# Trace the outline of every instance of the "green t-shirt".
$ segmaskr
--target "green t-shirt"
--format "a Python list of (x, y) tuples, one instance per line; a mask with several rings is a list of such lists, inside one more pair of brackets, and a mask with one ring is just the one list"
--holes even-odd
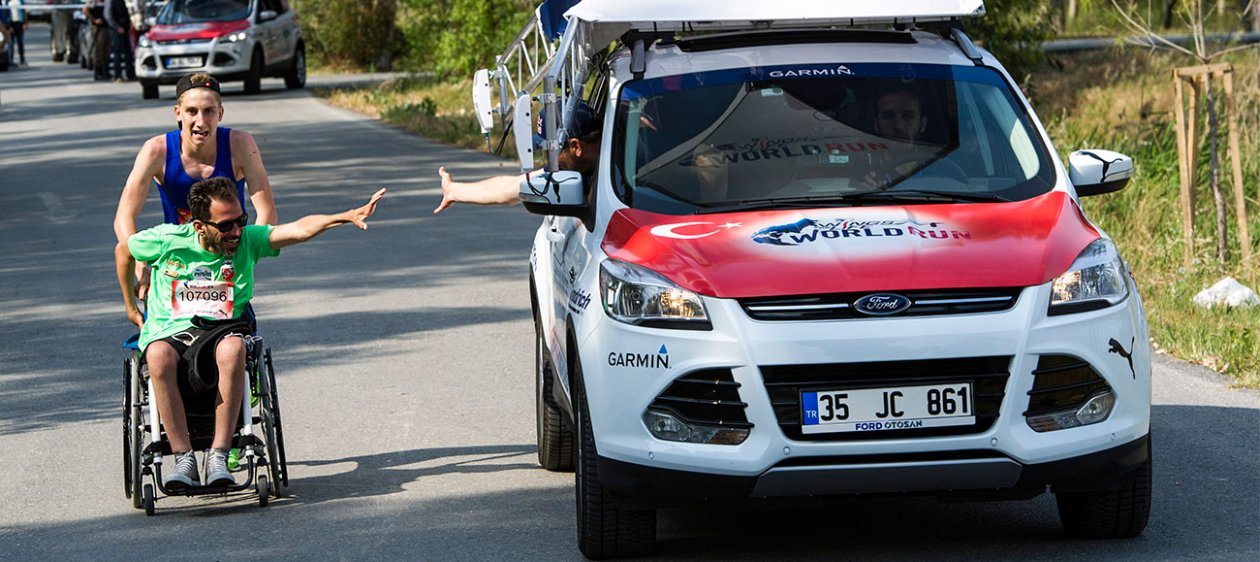
[(270, 248), (269, 237), (272, 225), (251, 225), (244, 227), (234, 256), (228, 257), (210, 252), (202, 247), (193, 226), (189, 223), (181, 225), (163, 224), (134, 234), (128, 240), (129, 251), (136, 260), (151, 263), (151, 288), (147, 303), (147, 318), (142, 328), (139, 343), (142, 352), (152, 342), (191, 328), (193, 315), (213, 319), (239, 318), (254, 291), (254, 265), (260, 258), (276, 256), (280, 251)]

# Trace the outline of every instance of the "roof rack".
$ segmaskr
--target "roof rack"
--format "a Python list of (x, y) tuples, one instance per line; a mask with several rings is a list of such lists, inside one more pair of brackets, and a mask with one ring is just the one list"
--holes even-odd
[[(533, 169), (532, 100), (544, 106), (542, 150), (547, 154), (546, 171), (557, 171), (559, 153), (566, 137), (564, 127), (577, 104), (581, 86), (587, 78), (589, 58), (621, 41), (631, 46), (631, 72), (643, 73), (646, 49), (656, 37), (749, 31), (888, 27), (896, 29), (927, 27), (943, 30), (941, 34), (957, 43), (966, 56), (979, 65), (980, 53), (955, 23), (961, 17), (985, 14), (983, 0), (781, 0), (724, 0), (720, 2), (679, 2), (675, 0), (545, 0), (491, 68), (477, 71), (473, 87), (474, 108), (488, 143), (496, 114), (506, 129), (513, 130), (523, 173)], [(492, 91), (497, 93), (498, 104), (491, 104)]]

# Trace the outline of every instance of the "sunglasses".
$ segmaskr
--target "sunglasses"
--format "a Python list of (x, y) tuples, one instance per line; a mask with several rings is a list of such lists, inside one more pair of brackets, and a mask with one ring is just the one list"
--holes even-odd
[(242, 228), (248, 224), (248, 213), (243, 213), (235, 218), (219, 222), (203, 221), (202, 222), (207, 225), (212, 226), (217, 230), (221, 232), (230, 232), (234, 227), (238, 227)]

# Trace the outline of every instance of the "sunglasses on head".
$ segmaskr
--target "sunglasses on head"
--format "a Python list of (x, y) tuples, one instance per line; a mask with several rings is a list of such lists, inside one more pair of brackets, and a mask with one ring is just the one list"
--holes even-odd
[(226, 232), (230, 231), (235, 227), (240, 227), (242, 228), (248, 224), (248, 213), (243, 213), (236, 218), (218, 222), (202, 221), (206, 225), (212, 226), (217, 230), (221, 232)]

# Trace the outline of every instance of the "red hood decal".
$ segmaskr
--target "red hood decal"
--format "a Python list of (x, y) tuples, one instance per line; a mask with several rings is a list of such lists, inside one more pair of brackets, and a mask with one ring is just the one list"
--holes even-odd
[(250, 23), (248, 19), (232, 21), (220, 22), (203, 22), (169, 25), (154, 25), (147, 35), (152, 41), (168, 41), (198, 39), (210, 39), (235, 32), (249, 29)]
[(1074, 201), (1063, 192), (1053, 192), (1021, 202), (838, 208), (738, 213), (681, 217), (628, 209), (617, 210), (610, 222), (601, 248), (610, 257), (648, 267), (687, 289), (709, 296), (734, 298), (872, 291), (964, 288), (1024, 287), (1045, 283), (1064, 272), (1087, 245), (1101, 236), (1084, 218)]

